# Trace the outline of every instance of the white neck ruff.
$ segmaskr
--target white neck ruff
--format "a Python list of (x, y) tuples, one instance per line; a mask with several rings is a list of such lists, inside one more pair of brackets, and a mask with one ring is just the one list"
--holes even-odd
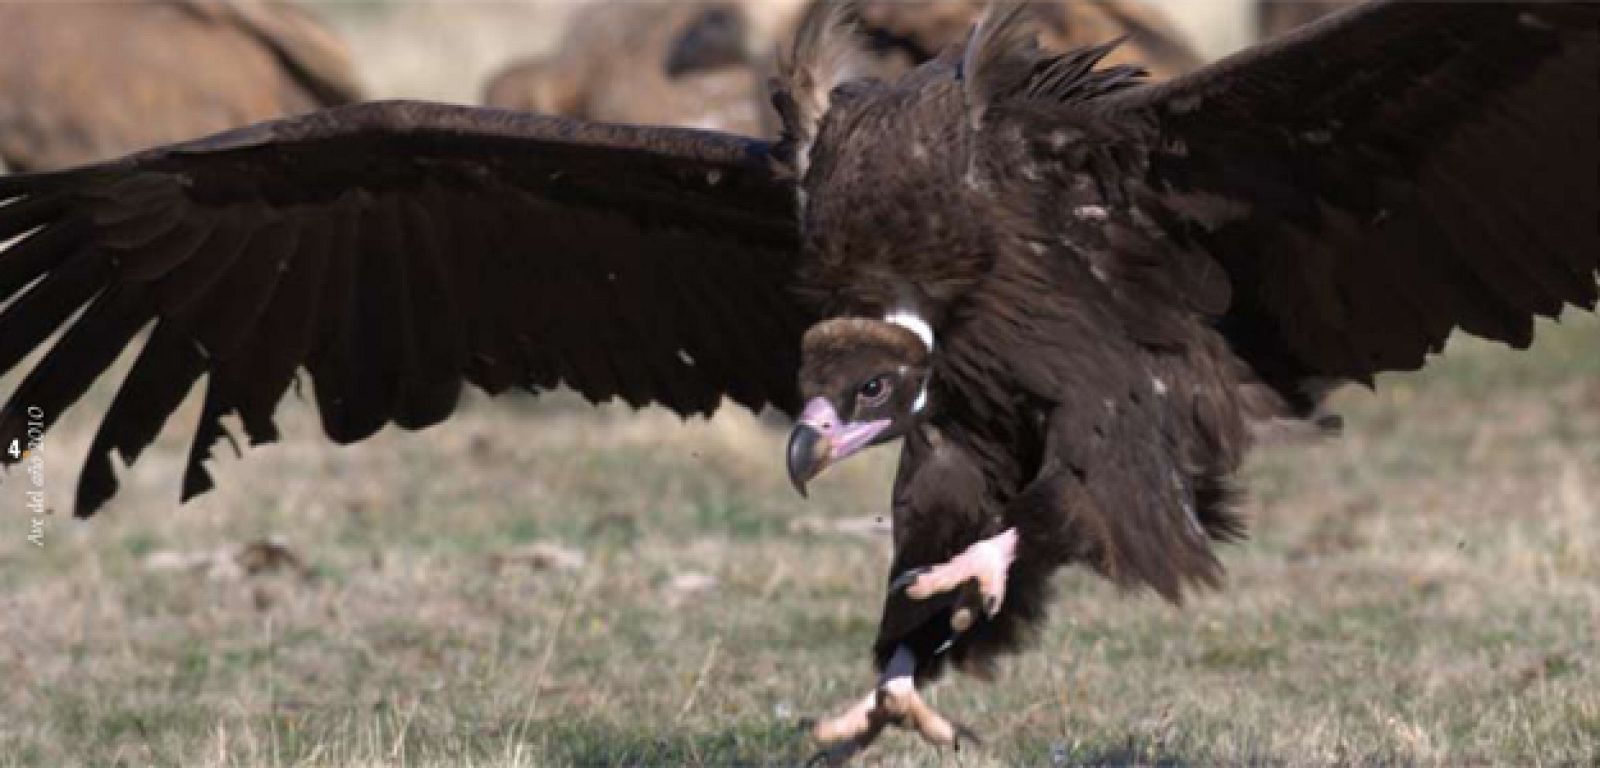
[(889, 313), (884, 317), (884, 321), (907, 329), (914, 333), (924, 344), (928, 352), (933, 352), (935, 345), (935, 340), (933, 331), (930, 325), (917, 314), (908, 310), (896, 310)]

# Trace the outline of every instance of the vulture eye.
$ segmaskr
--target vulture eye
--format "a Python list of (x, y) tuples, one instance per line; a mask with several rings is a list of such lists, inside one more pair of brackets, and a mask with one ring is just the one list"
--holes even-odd
[(860, 387), (858, 394), (861, 407), (872, 408), (883, 405), (889, 398), (892, 391), (892, 386), (887, 375), (880, 375), (869, 380)]

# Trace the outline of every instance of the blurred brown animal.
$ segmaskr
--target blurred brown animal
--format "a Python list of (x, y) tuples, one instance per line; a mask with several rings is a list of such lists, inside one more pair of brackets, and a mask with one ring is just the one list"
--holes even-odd
[[(557, 54), (520, 61), (490, 80), (483, 98), (488, 105), (607, 122), (679, 125), (768, 137), (776, 131), (776, 116), (766, 104), (764, 82), (773, 69), (771, 56), (748, 53), (771, 45), (771, 38), (789, 40), (800, 15), (779, 4), (758, 6), (759, 0), (747, 0), (745, 6), (730, 2), (695, 2), (680, 4), (602, 3), (579, 10)], [(1055, 0), (1041, 4), (1042, 46), (1060, 52), (1127, 36), (1127, 41), (1106, 58), (1106, 65), (1129, 63), (1144, 66), (1160, 79), (1194, 69), (1202, 60), (1159, 11), (1136, 0)], [(858, 5), (876, 76), (894, 78), (964, 39), (984, 5), (983, 0), (867, 0)]]
[(492, 78), (485, 88), (484, 102), (492, 106), (606, 122), (676, 125), (755, 135), (771, 133), (766, 120), (764, 68), (747, 53), (751, 42), (749, 19), (741, 6), (727, 2), (644, 3), (621, 1), (595, 4), (578, 10), (556, 53), (518, 61)]
[(13, 171), (49, 170), (119, 156), (130, 151), (278, 117), (358, 101), (363, 97), (347, 49), (331, 31), (302, 9), (284, 0), (146, 0), (120, 3), (0, 3), (0, 160)]
[(1339, 10), (1358, 4), (1362, 0), (1258, 0), (1256, 7), (1257, 40), (1266, 40), (1277, 36)]
[[(1197, 68), (1203, 60), (1164, 15), (1153, 6), (1138, 0), (1053, 0), (1037, 3), (1041, 47), (1057, 53), (1107, 42), (1123, 35), (1127, 40), (1104, 59), (1103, 66), (1130, 64), (1143, 67), (1159, 80)], [(987, 4), (986, 0), (864, 0), (858, 5), (869, 44), (885, 66), (884, 76), (894, 77), (939, 54), (945, 47), (965, 39), (973, 23)]]

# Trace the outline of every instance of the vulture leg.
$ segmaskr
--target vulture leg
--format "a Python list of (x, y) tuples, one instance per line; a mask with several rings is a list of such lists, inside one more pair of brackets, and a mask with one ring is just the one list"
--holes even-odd
[(875, 690), (840, 715), (818, 723), (813, 732), (818, 741), (831, 745), (812, 758), (811, 765), (840, 765), (872, 744), (888, 723), (917, 731), (924, 739), (936, 746), (959, 749), (962, 738), (977, 743), (977, 735), (968, 728), (953, 723), (926, 704), (915, 688), (915, 657), (909, 648), (902, 646), (897, 649), (885, 669)]
[(828, 746), (811, 758), (806, 765), (811, 766), (819, 765), (832, 766), (843, 765), (874, 742), (888, 722), (887, 714), (879, 705), (879, 691), (875, 689), (842, 714), (818, 723), (813, 730), (814, 738)]
[(985, 613), (991, 617), (998, 613), (1004, 600), (1008, 570), (1015, 558), (1018, 539), (1016, 528), (1010, 528), (996, 536), (977, 542), (949, 561), (940, 565), (907, 571), (894, 581), (891, 589), (903, 588), (907, 596), (919, 600), (950, 591), (974, 580), (979, 588)]

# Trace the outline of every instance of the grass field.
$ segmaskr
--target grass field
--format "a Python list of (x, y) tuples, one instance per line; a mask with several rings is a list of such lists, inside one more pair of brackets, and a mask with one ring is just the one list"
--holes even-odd
[[(44, 455), (51, 505), (42, 547), (30, 543), (21, 472), (0, 484), (0, 671), (0, 765), (518, 765), (793, 764), (812, 750), (798, 723), (856, 698), (872, 680), (866, 657), (881, 596), (888, 541), (871, 519), (884, 509), (894, 455), (883, 450), (831, 472), (806, 503), (788, 489), (781, 467), (781, 434), (742, 413), (682, 426), (668, 415), (589, 408), (560, 398), (471, 402), (457, 420), (418, 435), (388, 431), (358, 449), (326, 447), (306, 405), (285, 405), (286, 443), (218, 462), (219, 490), (179, 509), (174, 503), (185, 435), (170, 432), (126, 479), (125, 491), (103, 516), (83, 525), (64, 517), (91, 427), (80, 410), (49, 438)], [(987, 745), (950, 757), (892, 732), (867, 760), (868, 765), (1244, 762), (1595, 763), (1600, 737), (1600, 321), (1586, 315), (1545, 328), (1531, 354), (1462, 339), (1427, 371), (1340, 394), (1347, 434), (1333, 441), (1262, 448), (1249, 469), (1252, 540), (1225, 550), (1229, 587), (1176, 610), (1147, 595), (1123, 596), (1082, 571), (1064, 572), (1055, 618), (1036, 650), (1009, 663), (993, 685), (956, 677), (935, 690), (936, 705), (987, 733)], [(231, 548), (277, 536), (304, 565), (250, 574), (234, 567)]]

